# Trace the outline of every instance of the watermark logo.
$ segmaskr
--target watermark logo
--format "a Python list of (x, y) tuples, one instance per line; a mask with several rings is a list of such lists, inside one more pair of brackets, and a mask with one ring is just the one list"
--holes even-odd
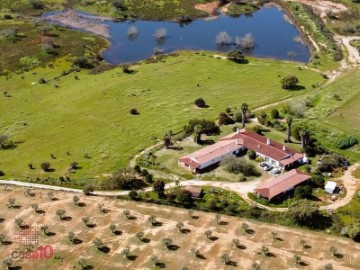
[(30, 246), (38, 246), (39, 244), (39, 233), (37, 229), (33, 228), (29, 227), (31, 228), (27, 228), (15, 233), (15, 239), (17, 243), (23, 246), (29, 247)]
[(26, 259), (39, 260), (48, 259), (52, 258), (54, 254), (54, 248), (50, 245), (39, 245), (39, 233), (37, 229), (30, 227), (15, 233), (15, 241), (21, 246), (25, 247), (26, 251), (18, 250), (14, 250), (11, 254), (11, 258), (15, 260), (20, 259)]

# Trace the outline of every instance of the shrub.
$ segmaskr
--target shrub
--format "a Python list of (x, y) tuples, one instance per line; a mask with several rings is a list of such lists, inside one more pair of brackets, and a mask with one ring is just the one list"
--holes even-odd
[(10, 15), (8, 14), (7, 14), (6, 14), (3, 16), (4, 20), (10, 20), (14, 18)]
[(276, 109), (271, 110), (271, 114), (270, 112), (272, 118), (277, 119), (280, 117), (280, 114), (278, 110)]
[(196, 99), (195, 101), (195, 105), (200, 108), (204, 108), (206, 107), (206, 103), (203, 98), (199, 97), (201, 98)]
[(292, 75), (287, 75), (289, 76), (284, 77), (281, 81), (282, 88), (285, 89), (291, 89), (295, 88), (295, 87), (299, 82), (298, 78), (296, 76)]
[(138, 199), (139, 194), (138, 193), (137, 191), (133, 190), (129, 192), (129, 197), (131, 200), (135, 200)]
[(141, 173), (141, 167), (139, 165), (135, 165), (134, 167), (134, 171), (137, 173)]
[(131, 108), (129, 112), (130, 112), (130, 114), (134, 115), (138, 115), (139, 113), (137, 109), (135, 108)]
[(253, 150), (249, 150), (247, 153), (247, 154), (249, 158), (249, 159), (254, 160), (256, 158), (256, 154)]
[(336, 147), (340, 149), (346, 149), (351, 147), (357, 144), (358, 144), (358, 140), (355, 138), (351, 136), (345, 136), (347, 137), (340, 138), (336, 143)]
[(225, 169), (226, 170), (232, 173), (241, 173), (245, 176), (259, 176), (259, 173), (255, 167), (255, 166), (243, 159), (237, 158), (233, 156), (226, 158), (221, 161), (221, 165), (223, 165)]
[(45, 162), (41, 163), (41, 167), (40, 165), (41, 168), (44, 172), (48, 172), (50, 170), (51, 166), (49, 162)]
[(40, 61), (36, 58), (34, 57), (30, 57), (26, 56), (19, 59), (19, 61), (20, 65), (26, 69), (31, 69), (36, 67), (40, 65)]
[(153, 183), (153, 175), (149, 174), (148, 173), (145, 177), (145, 181), (149, 183)]
[(114, 6), (117, 10), (122, 11), (126, 11), (128, 9), (125, 5), (123, 0), (115, 0), (112, 2), (113, 8)]
[(195, 126), (199, 125), (202, 128), (201, 133), (208, 135), (210, 135), (219, 134), (220, 130), (218, 126), (215, 123), (215, 122), (204, 119), (193, 119), (189, 121), (188, 125), (184, 126), (185, 135), (188, 136), (192, 134), (193, 134)]
[(247, 63), (247, 61), (245, 57), (244, 56), (241, 51), (237, 50), (232, 50), (234, 51), (229, 52), (227, 58), (229, 58), (227, 59), (236, 63)]
[(46, 82), (47, 84), (46, 79), (42, 78), (40, 78), (38, 82), (40, 84), (46, 84)]
[(234, 120), (229, 116), (225, 113), (220, 113), (219, 116), (219, 125), (226, 125), (233, 124), (234, 122)]
[(331, 154), (324, 156), (321, 161), (317, 166), (317, 169), (321, 172), (331, 172), (336, 168), (342, 167), (345, 161), (346, 162), (347, 161), (346, 158), (338, 154)]
[(39, 0), (29, 0), (29, 2), (34, 9), (44, 9), (45, 6), (44, 3)]
[(242, 122), (242, 113), (240, 112), (236, 112), (234, 115), (234, 121), (240, 123)]
[(1, 169), (0, 172), (0, 177), (5, 175), (5, 174)]
[(312, 175), (311, 181), (314, 186), (319, 187), (324, 187), (325, 181), (323, 176), (321, 175), (314, 175), (313, 177)]
[(75, 58), (74, 64), (79, 67), (82, 68), (86, 69), (90, 69), (94, 67), (93, 66), (90, 62), (89, 59), (83, 56), (81, 56), (76, 59)]

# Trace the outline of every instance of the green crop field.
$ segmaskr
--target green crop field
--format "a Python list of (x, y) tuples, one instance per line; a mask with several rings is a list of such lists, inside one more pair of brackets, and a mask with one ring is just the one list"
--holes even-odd
[[(324, 78), (318, 73), (310, 70), (297, 68), (302, 64), (281, 61), (250, 59), (250, 64), (240, 65), (224, 60), (214, 58), (212, 53), (196, 53), (184, 52), (177, 56), (170, 56), (160, 63), (134, 65), (135, 74), (125, 74), (118, 68), (96, 75), (88, 75), (85, 71), (78, 73), (79, 80), (74, 79), (74, 74), (63, 77), (56, 82), (56, 88), (51, 81), (44, 85), (38, 84), (39, 78), (51, 79), (70, 67), (66, 61), (56, 61), (54, 70), (40, 68), (22, 75), (14, 75), (10, 78), (0, 77), (0, 91), (8, 94), (0, 96), (0, 134), (7, 134), (15, 144), (15, 148), (0, 151), (0, 169), (5, 172), (6, 178), (47, 177), (57, 177), (66, 174), (71, 161), (79, 162), (81, 169), (71, 177), (83, 177), (100, 175), (112, 172), (118, 168), (127, 165), (130, 159), (140, 150), (151, 145), (167, 131), (171, 129), (177, 131), (192, 118), (199, 117), (214, 119), (227, 107), (238, 107), (242, 102), (246, 102), (253, 108), (282, 99), (305, 94), (311, 92), (313, 84), (322, 83)], [(280, 78), (288, 74), (296, 74), (305, 90), (295, 91), (281, 90)], [(194, 100), (202, 96), (210, 107), (205, 109), (197, 109), (194, 105)], [(55, 171), (51, 173), (42, 173), (39, 164), (46, 161), (50, 162)], [(141, 113), (135, 116), (129, 114), (129, 110), (134, 107)], [(29, 162), (33, 164), (35, 169), (28, 169)]]

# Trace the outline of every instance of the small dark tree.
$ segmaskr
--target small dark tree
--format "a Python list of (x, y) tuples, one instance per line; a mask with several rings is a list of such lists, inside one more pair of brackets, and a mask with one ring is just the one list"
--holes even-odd
[(116, 225), (115, 224), (111, 224), (109, 227), (112, 233), (114, 234), (116, 231)]
[(131, 108), (129, 112), (130, 112), (130, 114), (134, 115), (138, 115), (139, 113), (137, 109), (135, 108)]
[(229, 51), (227, 58), (229, 58), (227, 59), (236, 63), (247, 63), (247, 61), (244, 56), (240, 50), (234, 50), (230, 52)]
[(126, 219), (130, 219), (130, 215), (131, 217), (130, 212), (129, 210), (125, 210), (124, 209), (123, 214), (125, 218)]
[(272, 118), (277, 119), (280, 117), (280, 114), (278, 110), (276, 109), (272, 109), (270, 114)]
[(48, 235), (48, 229), (49, 229), (47, 225), (42, 225), (40, 228), (40, 229), (43, 233), (44, 235)]
[(204, 108), (206, 107), (206, 103), (204, 99), (200, 97), (201, 98), (196, 99), (195, 101), (195, 105), (200, 108)]
[(82, 220), (86, 227), (87, 226), (89, 225), (89, 221), (91, 219), (87, 216), (86, 216), (82, 218)]
[(153, 185), (153, 188), (154, 190), (158, 195), (160, 197), (164, 196), (165, 184), (162, 180), (156, 180)]
[(281, 81), (281, 84), (283, 89), (294, 89), (296, 87), (299, 82), (298, 78), (296, 76), (292, 75), (287, 75), (289, 76), (285, 76)]
[(228, 115), (225, 113), (220, 113), (219, 116), (219, 125), (227, 125), (234, 124), (234, 120)]
[(89, 59), (83, 56), (81, 56), (77, 58), (74, 62), (75, 65), (81, 68), (88, 69), (94, 68), (92, 67), (94, 66), (90, 63)]
[(131, 200), (137, 200), (139, 197), (139, 195), (137, 191), (133, 190), (131, 191), (130, 191), (128, 195)]
[(94, 192), (94, 187), (91, 185), (86, 185), (83, 190), (84, 195), (88, 196), (89, 195), (93, 192)]
[(49, 172), (51, 167), (50, 163), (48, 162), (44, 162), (40, 164), (42, 165), (40, 166), (43, 171), (45, 172)]
[(242, 117), (242, 128), (245, 128), (246, 120), (246, 114), (248, 110), (248, 104), (246, 103), (242, 103), (241, 107)]

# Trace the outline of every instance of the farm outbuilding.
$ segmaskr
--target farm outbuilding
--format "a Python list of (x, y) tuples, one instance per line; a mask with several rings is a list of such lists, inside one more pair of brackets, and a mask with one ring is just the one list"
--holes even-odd
[(331, 194), (333, 194), (337, 186), (337, 183), (333, 181), (328, 181), (325, 186), (325, 192)]

